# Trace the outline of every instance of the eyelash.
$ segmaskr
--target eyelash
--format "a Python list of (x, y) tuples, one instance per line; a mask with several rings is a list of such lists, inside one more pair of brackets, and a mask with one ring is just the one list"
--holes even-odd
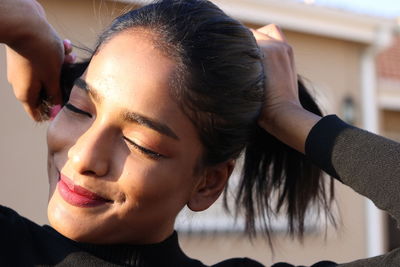
[(75, 113), (76, 113), (88, 116), (90, 118), (94, 117), (89, 113), (80, 109), (73, 105), (69, 103), (68, 103), (64, 106), (67, 108), (71, 111)]
[(164, 156), (158, 153), (143, 147), (138, 145), (131, 140), (125, 137), (123, 137), (128, 143), (131, 146), (135, 149), (139, 151), (141, 153), (147, 156), (152, 159), (157, 160), (158, 160), (164, 157)]
[[(141, 153), (152, 159), (158, 160), (159, 159), (163, 158), (164, 156), (158, 153), (138, 145), (131, 140), (125, 137), (123, 137), (128, 143), (128, 144)], [(68, 103), (64, 106), (67, 108), (72, 112), (80, 114), (85, 115), (91, 118), (93, 117), (92, 114), (89, 113), (80, 109), (73, 105), (69, 103)]]

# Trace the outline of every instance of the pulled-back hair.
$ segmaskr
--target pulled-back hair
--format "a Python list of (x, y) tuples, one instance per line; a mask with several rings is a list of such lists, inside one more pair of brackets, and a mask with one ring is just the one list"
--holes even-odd
[[(282, 212), (288, 216), (288, 231), (301, 237), (304, 231), (304, 221), (307, 210), (317, 206), (328, 212), (333, 194), (333, 190), (327, 190), (320, 170), (316, 167), (303, 155), (284, 144), (258, 126), (257, 121), (264, 104), (266, 79), (262, 62), (263, 56), (252, 33), (244, 25), (228, 16), (211, 2), (204, 0), (162, 0), (126, 13), (115, 19), (99, 38), (94, 54), (116, 35), (122, 32), (139, 29), (146, 30), (154, 36), (154, 44), (163, 53), (177, 63), (177, 73), (171, 87), (171, 93), (195, 126), (204, 147), (204, 154), (201, 160), (201, 166), (210, 166), (243, 156), (244, 162), (240, 181), (236, 189), (235, 202), (236, 215), (244, 213), (246, 221), (246, 232), (253, 236), (256, 232), (256, 223), (259, 219), (266, 235), (270, 237), (270, 218)], [(62, 77), (62, 85), (67, 100), (74, 80), (84, 72), (88, 62), (65, 66)], [(308, 93), (301, 82), (299, 82), (300, 100), (305, 109), (321, 116), (320, 110)]]

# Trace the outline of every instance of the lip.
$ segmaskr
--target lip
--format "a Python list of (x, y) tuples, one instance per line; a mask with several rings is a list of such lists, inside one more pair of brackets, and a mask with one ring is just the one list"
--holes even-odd
[(60, 175), (57, 187), (58, 191), (63, 199), (68, 203), (74, 206), (81, 207), (94, 207), (102, 205), (111, 202), (111, 201), (104, 198), (95, 193), (88, 190), (78, 185), (74, 184), (72, 180), (60, 173)]

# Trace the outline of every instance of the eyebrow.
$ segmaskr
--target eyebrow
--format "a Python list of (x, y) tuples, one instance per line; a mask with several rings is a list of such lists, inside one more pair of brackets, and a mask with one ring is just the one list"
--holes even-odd
[[(180, 140), (179, 138), (169, 126), (163, 123), (147, 117), (138, 113), (129, 111), (123, 111), (122, 116), (125, 121), (135, 123), (146, 127), (156, 131), (159, 133), (174, 139), (176, 140)], [(84, 80), (81, 78), (77, 78), (74, 83), (78, 88), (82, 89), (91, 95), (97, 102), (101, 102), (103, 98), (99, 93)]]
[(81, 89), (82, 89), (91, 95), (96, 102), (102, 102), (103, 98), (103, 97), (98, 94), (96, 90), (89, 85), (86, 81), (81, 78), (77, 78), (74, 83), (74, 85)]
[(134, 112), (126, 111), (124, 112), (123, 113), (123, 117), (125, 121), (136, 123), (138, 124), (154, 130), (160, 133), (176, 140), (180, 140), (178, 136), (172, 131), (172, 129), (165, 124), (154, 120)]

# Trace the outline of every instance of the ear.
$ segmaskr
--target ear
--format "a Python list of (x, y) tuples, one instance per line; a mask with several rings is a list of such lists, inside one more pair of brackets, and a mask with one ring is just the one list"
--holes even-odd
[(224, 189), (227, 183), (228, 179), (232, 172), (234, 168), (235, 164), (235, 160), (231, 160), (215, 165), (216, 166), (207, 167), (199, 179), (199, 181), (195, 187), (190, 199), (186, 205), (193, 211), (201, 211), (205, 210), (213, 204), (218, 198)]

